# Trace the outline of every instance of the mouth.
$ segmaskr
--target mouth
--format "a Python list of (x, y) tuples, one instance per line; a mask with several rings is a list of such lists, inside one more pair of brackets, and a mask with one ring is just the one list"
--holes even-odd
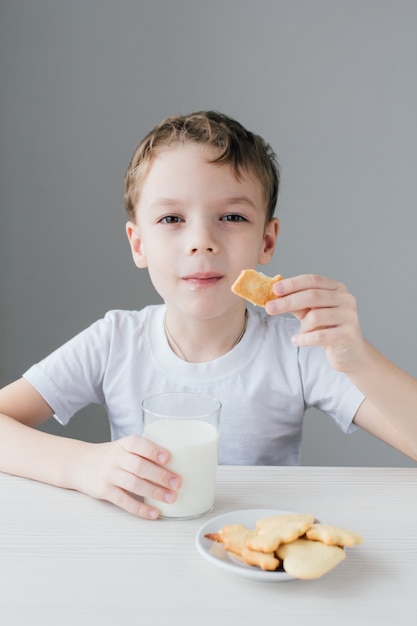
[(195, 273), (195, 274), (184, 276), (183, 279), (192, 290), (207, 288), (215, 285), (219, 283), (223, 279), (222, 275), (215, 273)]

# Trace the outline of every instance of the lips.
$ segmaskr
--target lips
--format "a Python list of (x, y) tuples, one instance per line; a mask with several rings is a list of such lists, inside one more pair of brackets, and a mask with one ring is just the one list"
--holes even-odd
[(202, 273), (197, 273), (190, 275), (184, 276), (183, 279), (192, 289), (198, 289), (207, 288), (215, 285), (219, 283), (222, 279), (223, 275), (217, 273), (209, 272)]

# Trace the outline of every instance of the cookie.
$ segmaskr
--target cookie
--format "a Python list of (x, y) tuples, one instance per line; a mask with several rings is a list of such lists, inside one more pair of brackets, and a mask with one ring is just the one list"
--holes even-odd
[(327, 545), (332, 545), (350, 547), (362, 543), (362, 537), (355, 532), (329, 525), (323, 524), (315, 524), (307, 531), (306, 535), (308, 539), (321, 542)]
[(261, 569), (265, 571), (274, 571), (278, 568), (280, 561), (273, 552), (269, 553), (266, 553), (254, 551), (246, 547), (242, 548), (241, 556), (244, 562), (249, 565), (253, 566), (257, 566)]
[(346, 558), (344, 550), (337, 546), (330, 546), (318, 541), (311, 541), (307, 539), (300, 538), (291, 543), (283, 544), (278, 547), (277, 554), (283, 561), (284, 570), (291, 575), (297, 578), (307, 580), (318, 578), (327, 573)]
[(206, 537), (214, 541), (221, 542), (226, 550), (236, 556), (248, 565), (255, 566), (267, 571), (273, 571), (277, 569), (279, 561), (273, 551), (266, 553), (253, 551), (248, 546), (249, 540), (255, 535), (256, 531), (239, 524), (226, 525), (217, 533), (207, 534)]
[(279, 297), (272, 291), (273, 284), (283, 279), (282, 275), (277, 275), (274, 277), (268, 277), (262, 273), (252, 269), (247, 269), (242, 271), (230, 289), (236, 294), (256, 305), (265, 306), (268, 301), (276, 299)]
[(242, 547), (246, 547), (246, 543), (256, 531), (247, 528), (240, 524), (230, 524), (222, 527), (219, 533), (205, 535), (211, 539), (223, 543), (225, 549), (240, 555)]
[(313, 525), (315, 519), (314, 515), (308, 514), (281, 514), (281, 515), (265, 517), (258, 520), (256, 524), (256, 533), (248, 538), (247, 545), (250, 549), (265, 552), (275, 552), (280, 544), (291, 542), (304, 535), (309, 528)]
[(351, 547), (362, 542), (362, 537), (357, 533), (337, 527), (316, 522), (313, 514), (283, 513), (258, 519), (253, 530), (239, 524), (226, 525), (217, 533), (206, 534), (205, 537), (213, 541), (222, 543), (225, 550), (247, 565), (257, 566), (263, 570), (276, 571), (281, 563), (283, 570), (296, 578), (308, 580), (321, 577), (335, 567), (346, 558), (344, 547)]

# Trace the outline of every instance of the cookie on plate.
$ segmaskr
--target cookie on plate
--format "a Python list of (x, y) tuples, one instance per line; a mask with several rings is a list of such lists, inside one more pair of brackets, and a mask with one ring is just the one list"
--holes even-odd
[(256, 531), (248, 528), (240, 524), (231, 524), (223, 527), (220, 532), (207, 534), (206, 537), (214, 541), (223, 543), (224, 548), (248, 565), (257, 566), (263, 570), (272, 571), (276, 570), (279, 565), (279, 561), (273, 551), (267, 553), (250, 550), (248, 543)]
[(307, 531), (306, 535), (309, 540), (320, 541), (328, 545), (332, 545), (350, 547), (362, 543), (363, 539), (358, 533), (331, 525), (316, 523)]
[(312, 541), (304, 538), (300, 538), (291, 543), (283, 544), (278, 547), (277, 554), (283, 561), (284, 570), (297, 578), (307, 580), (319, 578), (330, 571), (346, 558), (344, 550), (337, 546), (330, 546), (318, 541)]
[(267, 552), (276, 551), (279, 545), (283, 543), (288, 543), (293, 541), (305, 534), (308, 529), (313, 525), (315, 518), (313, 514), (282, 514), (275, 516), (270, 516), (259, 519), (256, 524), (256, 533), (248, 539), (247, 546), (253, 550)]

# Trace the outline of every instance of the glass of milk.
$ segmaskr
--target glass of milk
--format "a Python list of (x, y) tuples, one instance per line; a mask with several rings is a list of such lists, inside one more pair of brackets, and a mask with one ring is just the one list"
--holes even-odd
[(216, 483), (218, 437), (221, 403), (213, 397), (196, 393), (174, 393), (157, 394), (144, 400), (142, 404), (143, 436), (167, 449), (171, 455), (168, 468), (182, 477), (182, 484), (177, 493), (176, 501), (170, 504), (146, 498), (145, 502), (159, 509), (160, 517), (181, 520), (195, 518), (211, 511), (214, 507)]

